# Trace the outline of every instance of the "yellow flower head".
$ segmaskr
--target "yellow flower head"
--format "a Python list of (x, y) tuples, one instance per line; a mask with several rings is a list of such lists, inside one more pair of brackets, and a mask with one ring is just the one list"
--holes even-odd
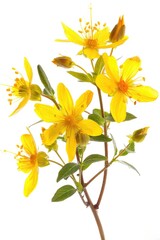
[(38, 180), (38, 167), (40, 167), (47, 166), (49, 163), (47, 159), (49, 157), (43, 152), (38, 152), (36, 146), (35, 142), (31, 133), (27, 134), (23, 134), (21, 137), (22, 146), (17, 145), (17, 146), (19, 149), (18, 153), (15, 157), (18, 162), (18, 170), (23, 171), (21, 172), (27, 173), (29, 174), (26, 180), (25, 179), (24, 190), (24, 195), (27, 197), (35, 188), (37, 184)]
[(64, 32), (67, 38), (67, 40), (59, 40), (59, 39), (56, 41), (67, 42), (72, 42), (79, 45), (83, 46), (83, 48), (79, 53), (79, 54), (83, 54), (87, 57), (91, 59), (98, 58), (99, 54), (98, 50), (100, 49), (109, 48), (114, 48), (124, 43), (127, 39), (127, 37), (124, 37), (113, 43), (110, 43), (110, 33), (108, 27), (106, 27), (106, 24), (101, 25), (101, 24), (102, 23), (98, 22), (93, 25), (92, 24), (92, 19), (91, 22), (87, 22), (83, 27), (82, 23), (82, 19), (79, 19), (81, 28), (77, 33), (63, 23), (62, 24)]
[[(137, 74), (140, 69), (141, 64), (141, 60), (137, 56), (135, 57), (129, 58), (125, 61), (121, 67), (121, 68), (118, 67), (117, 60), (112, 56), (108, 56), (107, 54), (103, 54), (104, 64), (105, 62), (106, 75), (101, 74), (97, 76), (96, 83), (99, 88), (104, 92), (109, 94), (112, 98), (110, 106), (112, 116), (116, 122), (121, 122), (125, 120), (126, 116), (126, 111), (127, 97), (132, 98), (140, 102), (147, 102), (154, 101), (158, 96), (158, 92), (152, 88), (148, 86), (142, 86), (142, 85), (138, 83), (136, 85), (136, 80), (140, 80), (140, 79), (141, 78), (135, 79), (134, 78), (136, 74)], [(142, 80), (144, 80), (144, 78), (141, 79)]]
[(80, 131), (85, 134), (95, 136), (102, 134), (102, 130), (98, 124), (93, 121), (89, 119), (85, 120), (82, 118), (82, 114), (90, 103), (94, 94), (89, 90), (83, 93), (77, 100), (75, 104), (74, 103), (71, 95), (69, 91), (63, 83), (59, 83), (57, 89), (59, 104), (61, 106), (59, 110), (55, 105), (54, 107), (43, 104), (35, 104), (35, 111), (40, 118), (44, 121), (53, 123), (48, 129), (43, 132), (42, 140), (45, 145), (50, 145), (55, 142), (58, 136), (65, 133), (66, 145), (66, 150), (68, 155), (69, 161), (73, 160), (75, 156), (77, 144), (76, 137), (78, 132)]
[(33, 77), (32, 69), (29, 62), (28, 62), (27, 58), (24, 58), (24, 66), (28, 80), (25, 80), (23, 76), (14, 68), (12, 69), (15, 70), (15, 74), (18, 76), (15, 79), (14, 85), (8, 88), (7, 89), (9, 98), (8, 100), (11, 106), (13, 100), (21, 100), (21, 101), (18, 106), (10, 115), (11, 116), (18, 112), (20, 110), (26, 105), (29, 100), (41, 100), (40, 94), (41, 96), (41, 90), (38, 85), (32, 84), (32, 75)]

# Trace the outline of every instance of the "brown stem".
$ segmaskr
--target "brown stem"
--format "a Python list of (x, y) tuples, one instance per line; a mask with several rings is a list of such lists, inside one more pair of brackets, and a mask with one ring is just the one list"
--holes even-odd
[[(95, 209), (95, 208), (90, 197), (86, 188), (85, 185), (83, 177), (83, 172), (81, 170), (81, 168), (79, 173), (81, 177), (80, 176), (82, 187), (83, 185), (83, 190), (86, 198), (87, 200), (87, 206), (89, 206), (90, 207), (96, 222), (99, 232), (101, 239), (101, 240), (105, 240), (105, 237), (102, 225), (98, 214), (97, 209)], [(76, 153), (77, 161), (80, 162), (79, 155), (77, 151)]]
[[(107, 176), (108, 159), (108, 143), (106, 142), (104, 142), (104, 148), (106, 159), (104, 168), (105, 168), (103, 175), (103, 179), (101, 188), (99, 196), (97, 202), (94, 207), (97, 209), (98, 209), (102, 199), (104, 192), (106, 184)], [(105, 116), (105, 115), (103, 107), (103, 103), (100, 89), (97, 87), (99, 99), (100, 104), (101, 112), (103, 119)], [(107, 136), (107, 130), (106, 123), (104, 123), (104, 135)]]

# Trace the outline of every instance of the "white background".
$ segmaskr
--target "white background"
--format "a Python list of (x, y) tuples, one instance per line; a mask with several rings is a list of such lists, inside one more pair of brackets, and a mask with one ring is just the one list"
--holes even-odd
[[(160, 139), (160, 103), (159, 98), (156, 102), (139, 104), (135, 106), (129, 101), (128, 110), (139, 118), (130, 122), (111, 125), (110, 130), (114, 135), (120, 148), (127, 143), (126, 135), (131, 133), (136, 129), (146, 126), (150, 126), (147, 138), (143, 143), (136, 145), (136, 152), (124, 159), (133, 164), (140, 171), (140, 177), (133, 171), (122, 165), (116, 164), (109, 169), (107, 188), (99, 212), (104, 228), (107, 240), (160, 240), (160, 161), (159, 157)], [(87, 60), (82, 61), (83, 57), (77, 57), (76, 53), (80, 50), (79, 46), (53, 42), (57, 38), (65, 38), (61, 25), (62, 21), (74, 29), (79, 29), (78, 21), (79, 17), (89, 20), (89, 1), (57, 0), (59, 1), (50, 0), (38, 1), (10, 0), (0, 1), (0, 84), (12, 84), (14, 79), (11, 68), (15, 67), (24, 74), (23, 61), (24, 55), (28, 58), (33, 68), (34, 74), (34, 83), (39, 83), (38, 76), (36, 68), (37, 64), (41, 64), (56, 89), (57, 82), (63, 82), (72, 91), (74, 99), (87, 89), (95, 90), (88, 84), (79, 83), (62, 69), (58, 68), (51, 63), (52, 59), (60, 54), (72, 56), (75, 61), (86, 67)], [(31, 240), (35, 239), (58, 240), (75, 240), (86, 239), (99, 240), (98, 231), (90, 210), (84, 208), (77, 194), (62, 203), (51, 203), (51, 198), (58, 187), (66, 182), (56, 183), (58, 167), (52, 166), (40, 170), (38, 186), (28, 199), (23, 196), (23, 185), (26, 175), (17, 171), (17, 166), (12, 154), (0, 153), (0, 239), (5, 240), (16, 239)], [(119, 16), (124, 15), (127, 28), (126, 32), (129, 37), (128, 41), (116, 51), (116, 56), (123, 59), (137, 55), (142, 59), (143, 70), (141, 74), (146, 77), (146, 83), (159, 91), (160, 73), (160, 33), (159, 24), (160, 20), (158, 0), (136, 0), (132, 1), (120, 0), (107, 1), (103, 0), (93, 0), (93, 21), (106, 22), (111, 28), (115, 25)], [(16, 151), (15, 145), (19, 142), (20, 135), (26, 132), (26, 127), (39, 119), (32, 111), (34, 103), (30, 103), (18, 114), (9, 119), (8, 116), (14, 108), (10, 107), (7, 102), (7, 95), (4, 86), (0, 86), (0, 150), (7, 149), (11, 151)], [(90, 185), (89, 191), (95, 201), (102, 178), (98, 178), (96, 182)], [(89, 150), (93, 153), (102, 153), (100, 148), (98, 144)], [(95, 97), (89, 109), (98, 106), (96, 92)], [(36, 126), (33, 130), (38, 140), (38, 132), (41, 126)], [(105, 108), (108, 112), (108, 103)], [(91, 174), (93, 168), (87, 173)]]

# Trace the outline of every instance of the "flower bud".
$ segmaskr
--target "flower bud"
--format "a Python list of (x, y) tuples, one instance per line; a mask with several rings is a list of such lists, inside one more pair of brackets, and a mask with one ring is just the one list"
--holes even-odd
[(83, 134), (80, 130), (76, 135), (76, 141), (79, 146), (86, 146), (88, 143), (90, 139), (88, 135), (87, 134)]
[(70, 57), (64, 56), (59, 57), (55, 58), (51, 61), (58, 66), (66, 68), (71, 68), (74, 64), (74, 63)]
[(129, 137), (132, 141), (137, 142), (142, 142), (146, 136), (147, 134), (147, 130), (148, 132), (149, 127), (146, 127), (139, 129), (133, 132), (134, 133), (130, 136)]
[(123, 38), (125, 34), (125, 30), (124, 17), (122, 16), (123, 17), (119, 17), (119, 20), (117, 24), (115, 25), (110, 34), (110, 41), (113, 42), (113, 43), (118, 41)]

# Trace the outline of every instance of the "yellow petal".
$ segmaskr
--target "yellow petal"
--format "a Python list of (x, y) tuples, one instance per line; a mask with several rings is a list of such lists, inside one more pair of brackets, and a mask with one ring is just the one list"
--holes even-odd
[(35, 155), (37, 153), (36, 146), (35, 142), (31, 134), (24, 134), (21, 136), (21, 140), (23, 147), (27, 154), (31, 155)]
[(63, 116), (61, 112), (57, 109), (58, 108), (54, 106), (54, 107), (44, 104), (38, 104), (38, 103), (34, 105), (35, 107), (35, 111), (36, 113), (43, 121), (48, 122), (57, 122), (61, 120), (62, 120)]
[(65, 114), (69, 115), (72, 114), (72, 113), (74, 106), (73, 100), (71, 95), (69, 91), (65, 86), (63, 83), (59, 83), (57, 88), (58, 98), (60, 104), (62, 108), (65, 112)]
[(65, 34), (69, 41), (77, 44), (84, 45), (84, 41), (83, 38), (82, 38), (74, 31), (66, 25), (63, 23), (62, 22), (62, 26)]
[(158, 96), (158, 92), (154, 89), (148, 86), (135, 86), (134, 88), (132, 87), (131, 91), (130, 89), (130, 94), (132, 98), (140, 102), (148, 102), (156, 100)]
[(104, 44), (100, 45), (99, 44), (99, 48), (103, 49), (108, 48), (116, 48), (118, 46), (123, 44), (128, 38), (126, 35), (125, 37), (116, 42), (112, 43), (109, 43), (105, 45)]
[(28, 176), (26, 180), (25, 179), (24, 190), (24, 194), (27, 198), (30, 194), (35, 188), (37, 184), (38, 180), (38, 168), (37, 166), (33, 168), (31, 172)]
[(119, 76), (119, 70), (117, 62), (118, 61), (114, 58), (116, 57), (110, 56), (109, 56), (105, 53), (101, 56), (103, 56), (103, 59), (105, 64), (105, 68), (108, 76), (114, 81), (119, 82), (120, 77)]
[(111, 97), (117, 90), (117, 86), (116, 82), (111, 79), (107, 78), (105, 75), (101, 74), (99, 74), (96, 79), (96, 84), (103, 92), (108, 93)]
[(25, 173), (29, 173), (33, 167), (33, 164), (31, 162), (29, 157), (24, 157), (19, 159), (17, 164), (18, 166), (18, 170), (19, 170)]
[(33, 73), (32, 70), (31, 66), (27, 58), (25, 56), (24, 61), (24, 67), (28, 78), (30, 83), (32, 82)]
[(102, 134), (102, 130), (100, 126), (95, 122), (93, 120), (87, 119), (85, 120), (83, 120), (79, 122), (78, 126), (84, 134), (86, 134), (90, 136), (97, 136)]
[(85, 92), (77, 99), (77, 100), (75, 104), (75, 111), (77, 115), (81, 115), (81, 114), (88, 106), (92, 100), (93, 94), (93, 92), (89, 90)]
[(84, 55), (88, 58), (91, 59), (98, 58), (100, 56), (97, 49), (91, 48), (85, 48), (82, 50)]
[(59, 123), (57, 124), (51, 125), (50, 127), (41, 134), (42, 138), (42, 141), (44, 145), (50, 145), (54, 143), (58, 136), (63, 134), (65, 130), (65, 125), (64, 127), (63, 123)]
[(109, 34), (109, 30), (107, 26), (106, 28), (103, 29), (98, 31), (94, 34), (93, 39), (97, 39), (98, 41), (98, 46), (104, 44), (106, 44), (107, 40), (108, 41), (110, 33)]
[(127, 100), (125, 95), (123, 93), (119, 92), (117, 92), (113, 97), (111, 101), (111, 106), (110, 104), (111, 112), (111, 113), (113, 117), (116, 122), (121, 122), (125, 120), (126, 116), (126, 104)]
[(76, 132), (75, 132), (74, 128), (68, 128), (66, 131), (66, 149), (68, 156), (69, 162), (70, 162), (74, 159), (76, 152), (76, 147), (77, 145), (75, 137)]
[(9, 116), (12, 116), (18, 112), (26, 105), (29, 100), (29, 97), (31, 96), (26, 96), (28, 97), (24, 97), (22, 101), (20, 102), (18, 106)]
[(141, 61), (139, 57), (135, 56), (137, 57), (130, 58), (125, 61), (122, 66), (122, 79), (125, 81), (132, 79), (137, 73), (139, 70), (141, 65)]

